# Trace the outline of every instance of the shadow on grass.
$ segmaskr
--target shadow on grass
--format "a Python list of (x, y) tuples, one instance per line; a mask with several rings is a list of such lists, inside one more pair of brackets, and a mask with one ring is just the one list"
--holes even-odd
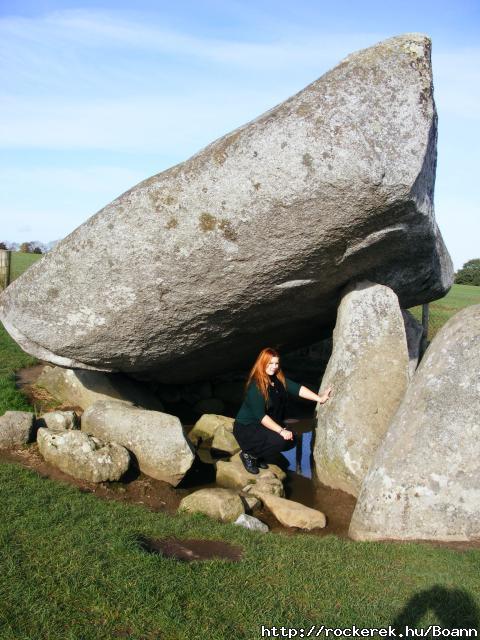
[(407, 603), (404, 608), (391, 624), (400, 633), (404, 633), (406, 625), (413, 629), (428, 611), (433, 611), (439, 621), (439, 626), (445, 629), (478, 629), (479, 621), (479, 611), (474, 601), (466, 591), (458, 589), (450, 589), (436, 585), (429, 589), (415, 594)]

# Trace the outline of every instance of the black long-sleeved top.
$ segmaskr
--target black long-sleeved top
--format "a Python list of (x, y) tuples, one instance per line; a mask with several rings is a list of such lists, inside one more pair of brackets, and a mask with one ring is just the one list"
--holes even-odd
[(266, 414), (276, 422), (281, 424), (284, 419), (287, 400), (287, 392), (293, 395), (299, 396), (301, 385), (286, 378), (286, 389), (276, 376), (270, 376), (273, 386), (269, 385), (269, 398), (267, 404), (255, 382), (251, 382), (247, 390), (244, 401), (239, 410), (236, 417), (236, 421), (245, 424), (249, 424), (261, 421)]

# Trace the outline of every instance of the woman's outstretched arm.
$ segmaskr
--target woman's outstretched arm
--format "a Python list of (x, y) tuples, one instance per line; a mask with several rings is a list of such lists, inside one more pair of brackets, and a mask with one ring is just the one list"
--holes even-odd
[(306, 399), (318, 402), (322, 404), (326, 403), (330, 396), (332, 392), (332, 388), (330, 387), (325, 390), (321, 396), (315, 393), (306, 387), (302, 385), (299, 392), (299, 396)]
[(261, 424), (267, 428), (277, 433), (282, 436), (285, 440), (289, 440), (293, 439), (293, 433), (287, 429), (284, 428), (273, 420), (270, 416), (266, 415), (261, 419)]

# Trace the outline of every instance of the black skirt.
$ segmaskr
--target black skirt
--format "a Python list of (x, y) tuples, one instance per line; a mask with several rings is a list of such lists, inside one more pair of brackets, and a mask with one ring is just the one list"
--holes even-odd
[(245, 424), (235, 421), (233, 428), (233, 433), (238, 443), (243, 451), (257, 458), (262, 458), (268, 462), (271, 458), (272, 462), (280, 452), (289, 450), (296, 446), (296, 436), (291, 440), (286, 440), (276, 432), (263, 426), (261, 423), (255, 423)]

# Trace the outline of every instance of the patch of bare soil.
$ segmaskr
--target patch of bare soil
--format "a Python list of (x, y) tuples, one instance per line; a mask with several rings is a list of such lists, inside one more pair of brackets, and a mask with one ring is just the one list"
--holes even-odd
[(141, 548), (150, 553), (156, 553), (168, 557), (172, 557), (185, 562), (198, 561), (216, 558), (226, 559), (232, 561), (237, 561), (241, 560), (243, 553), (243, 549), (239, 546), (224, 542), (220, 540), (187, 539), (179, 540), (173, 537), (161, 539), (155, 539), (142, 536), (138, 538), (138, 542)]

